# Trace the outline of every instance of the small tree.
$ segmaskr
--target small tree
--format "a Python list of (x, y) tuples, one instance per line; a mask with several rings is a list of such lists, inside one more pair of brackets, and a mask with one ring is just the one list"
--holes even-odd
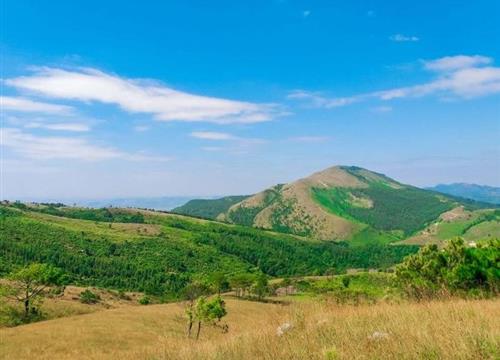
[(225, 274), (221, 272), (217, 272), (213, 274), (212, 274), (209, 279), (215, 292), (219, 295), (222, 294), (220, 293), (229, 289), (229, 282)]
[(243, 273), (239, 274), (237, 274), (232, 277), (229, 282), (232, 289), (234, 289), (237, 297), (239, 297), (244, 296), (247, 291), (252, 285), (254, 282), (255, 278), (253, 274)]
[(30, 313), (37, 311), (32, 305), (37, 301), (41, 301), (45, 289), (51, 285), (60, 285), (63, 281), (63, 274), (61, 270), (46, 264), (33, 263), (10, 274), (7, 278), (13, 282), (9, 287), (10, 297), (23, 304), (25, 317), (29, 318)]
[(265, 274), (259, 274), (256, 279), (255, 283), (253, 287), (253, 291), (259, 300), (261, 300), (269, 293), (268, 280)]
[(195, 307), (196, 303), (195, 302), (200, 296), (208, 294), (210, 290), (206, 284), (199, 282), (194, 282), (187, 285), (184, 289), (183, 293), (183, 297), (187, 300), (187, 304), (185, 310), (186, 315), (188, 319), (188, 325), (187, 332), (188, 336), (191, 336), (192, 328), (194, 323), (196, 319), (196, 311)]
[(194, 314), (198, 323), (196, 338), (198, 340), (202, 323), (217, 326), (222, 318), (227, 314), (225, 307), (225, 303), (221, 297), (217, 296), (210, 300), (208, 300), (204, 295), (197, 300)]

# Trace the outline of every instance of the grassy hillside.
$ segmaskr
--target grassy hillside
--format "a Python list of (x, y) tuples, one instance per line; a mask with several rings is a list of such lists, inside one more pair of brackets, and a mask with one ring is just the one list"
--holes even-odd
[(171, 211), (174, 213), (203, 218), (210, 219), (216, 219), (218, 215), (227, 211), (233, 205), (244, 200), (250, 196), (241, 195), (239, 196), (229, 196), (218, 199), (196, 199), (188, 201), (187, 203), (181, 206), (175, 208)]
[[(340, 243), (310, 241), (293, 236), (164, 213), (121, 209), (100, 209), (96, 210), (46, 206), (27, 207), (22, 205), (0, 206), (0, 253), (0, 276), (9, 272), (16, 266), (34, 262), (49, 263), (64, 270), (73, 284), (98, 286), (109, 288), (151, 293), (169, 299), (176, 299), (188, 283), (195, 279), (203, 279), (216, 272), (229, 274), (252, 272), (262, 272), (271, 276), (322, 274), (334, 270), (342, 271), (348, 268), (385, 268), (401, 261), (405, 255), (415, 252), (417, 248), (410, 246), (381, 246), (353, 247)], [(135, 219), (140, 222), (114, 222), (120, 220), (131, 221)], [(83, 220), (75, 217), (91, 218), (93, 220)]]
[[(355, 244), (385, 244), (402, 240), (414, 235), (437, 220), (440, 215), (458, 206), (464, 205), (470, 210), (484, 208), (491, 205), (444, 195), (439, 193), (402, 184), (384, 175), (356, 167), (339, 166), (330, 168), (289, 184), (275, 186), (231, 205), (224, 213), (218, 215), (217, 219), (236, 224), (251, 226), (323, 240), (347, 240)], [(209, 200), (201, 205), (199, 212), (207, 214), (206, 209), (214, 201)], [(191, 209), (197, 205), (193, 202)]]
[(463, 207), (458, 207), (450, 211), (442, 214), (437, 220), (421, 231), (405, 240), (403, 243), (412, 244), (426, 244), (430, 243), (439, 244), (443, 244), (445, 240), (456, 237), (462, 237), (467, 241), (476, 241), (479, 239), (500, 238), (500, 210), (487, 209), (481, 210), (468, 210)]
[[(78, 358), (97, 359), (288, 359), (494, 359), (499, 357), (500, 340), (500, 300), (480, 300), (473, 301), (455, 300), (396, 304), (382, 303), (375, 305), (338, 305), (333, 303), (310, 301), (284, 306), (227, 299), (229, 333), (222, 334), (220, 329), (205, 327), (199, 341), (186, 338), (182, 304), (174, 304), (124, 308), (37, 323), (10, 329), (0, 329), (0, 359), (73, 359)], [(291, 324), (293, 328), (282, 336), (277, 335), (277, 327), (285, 323)]]

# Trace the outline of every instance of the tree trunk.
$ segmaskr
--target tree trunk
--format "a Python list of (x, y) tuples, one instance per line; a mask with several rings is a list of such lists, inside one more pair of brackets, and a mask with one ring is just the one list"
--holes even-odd
[(201, 321), (198, 321), (198, 325), (197, 329), (196, 340), (200, 339), (199, 338), (199, 336), (201, 328)]
[(193, 324), (193, 321), (190, 320), (188, 326), (188, 332), (187, 330), (188, 337), (191, 337), (192, 328)]
[(30, 307), (30, 303), (29, 298), (26, 298), (24, 301), (24, 305), (25, 317), (28, 318), (29, 314)]

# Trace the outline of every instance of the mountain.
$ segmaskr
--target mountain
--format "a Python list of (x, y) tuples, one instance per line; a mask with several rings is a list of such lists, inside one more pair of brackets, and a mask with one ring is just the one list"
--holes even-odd
[[(277, 185), (247, 198), (233, 205), (215, 217), (213, 213), (203, 212), (201, 208), (197, 215), (215, 218), (221, 221), (267, 229), (324, 240), (350, 240), (355, 243), (363, 243), (367, 241), (387, 243), (405, 238), (428, 226), (443, 213), (467, 202), (435, 192), (400, 183), (384, 175), (355, 166), (335, 166), (291, 183)], [(466, 205), (472, 207), (481, 205), (471, 202)], [(207, 209), (209, 202), (203, 204)]]
[(440, 184), (433, 187), (427, 188), (427, 189), (450, 195), (474, 200), (493, 204), (500, 205), (500, 187), (494, 187), (490, 186), (473, 184), (461, 183), (455, 183), (451, 184)]
[(218, 199), (197, 199), (191, 200), (181, 206), (174, 208), (171, 212), (185, 215), (210, 219), (216, 219), (218, 215), (225, 212), (229, 210), (230, 207), (244, 200), (250, 196), (248, 195), (241, 195), (237, 196), (229, 196)]

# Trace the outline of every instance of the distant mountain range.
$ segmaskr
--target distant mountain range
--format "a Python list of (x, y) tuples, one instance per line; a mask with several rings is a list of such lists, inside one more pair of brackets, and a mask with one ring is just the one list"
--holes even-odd
[(454, 183), (452, 184), (440, 184), (433, 187), (426, 188), (435, 191), (446, 194), (488, 203), (500, 205), (500, 188), (490, 186), (473, 184), (461, 183)]
[[(81, 199), (75, 198), (71, 199), (49, 198), (34, 198), (6, 199), (13, 201), (18, 200), (24, 202), (49, 203), (61, 203), (72, 206), (73, 205), (84, 207), (99, 208), (109, 207), (134, 208), (140, 208), (167, 211), (180, 206), (193, 199), (198, 199), (201, 197), (191, 196), (161, 196), (157, 197), (142, 197), (120, 198), (96, 199)], [(216, 195), (211, 197), (205, 197), (209, 199), (219, 198)]]
[(288, 184), (280, 184), (248, 197), (229, 197), (213, 200), (192, 200), (183, 206), (172, 209), (177, 213), (215, 219), (226, 222), (273, 230), (323, 240), (349, 240), (354, 243), (377, 242), (387, 243), (406, 238), (425, 228), (445, 213), (455, 208), (465, 206), (469, 210), (489, 207), (489, 205), (442, 194), (432, 191), (402, 184), (384, 175), (355, 166), (335, 166)]

